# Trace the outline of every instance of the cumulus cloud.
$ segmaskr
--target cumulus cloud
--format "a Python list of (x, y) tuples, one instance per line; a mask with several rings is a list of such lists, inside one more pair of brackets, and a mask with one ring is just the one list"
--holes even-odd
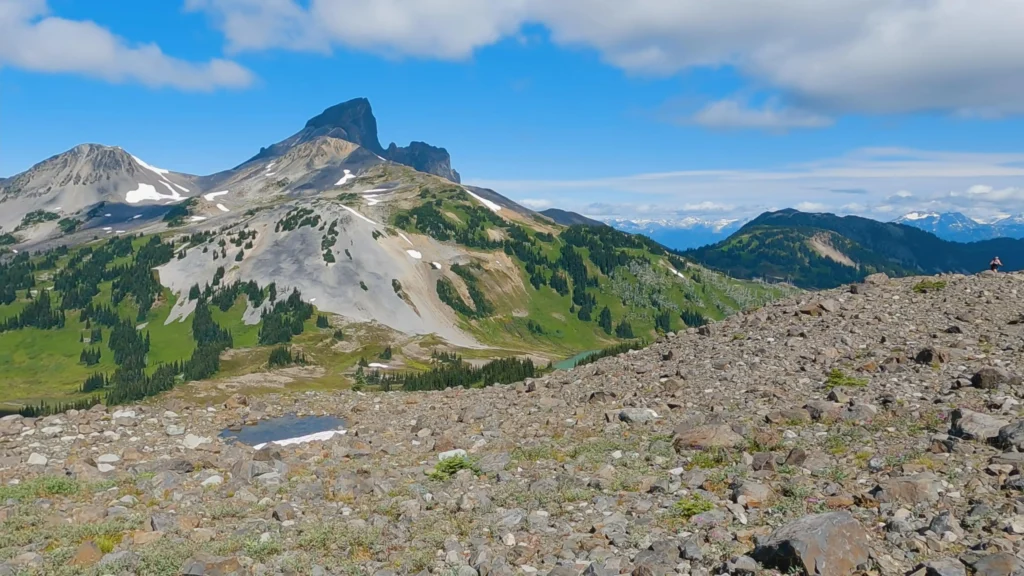
[(940, 111), (975, 117), (993, 117), (1024, 112), (1024, 43), (1019, 41), (1019, 24), (1024, 18), (1024, 4), (1018, 0), (748, 0), (558, 0), (276, 0), (187, 0), (186, 7), (210, 14), (225, 33), (229, 47), (238, 51), (276, 48), (320, 50), (339, 45), (391, 55), (459, 59), (468, 57), (477, 49), (518, 34), (527, 23), (545, 26), (555, 44), (593, 48), (609, 63), (635, 74), (669, 75), (697, 67), (734, 69), (754, 86), (776, 94), (788, 107), (771, 110), (750, 109), (731, 101), (713, 104), (704, 113), (710, 120), (807, 127), (835, 114)]
[(818, 128), (830, 126), (833, 122), (830, 118), (800, 110), (766, 106), (759, 108), (751, 107), (737, 100), (730, 99), (712, 102), (691, 117), (692, 123), (711, 128), (751, 128), (780, 131), (797, 128)]
[[(972, 216), (988, 214), (998, 210), (1004, 213), (1024, 213), (1024, 153), (971, 153), (884, 148), (854, 150), (847, 155), (768, 170), (761, 169), (701, 170), (619, 175), (573, 180), (477, 180), (471, 184), (493, 189), (516, 198), (547, 198), (554, 206), (577, 211), (591, 209), (590, 214), (625, 216), (655, 214), (661, 215), (716, 214), (726, 217), (747, 217), (775, 207), (795, 207), (802, 210), (833, 211), (894, 218), (911, 211), (960, 211)], [(856, 202), (835, 201), (848, 192), (834, 193), (838, 190), (857, 191)], [(633, 202), (628, 205), (618, 203), (626, 196)]]
[(796, 204), (794, 208), (800, 211), (809, 212), (822, 212), (828, 210), (829, 206), (823, 203), (815, 202), (804, 201)]
[(528, 208), (535, 210), (541, 210), (552, 207), (553, 203), (548, 199), (534, 199), (528, 198), (526, 199), (518, 200), (518, 203)]
[(49, 15), (46, 0), (0, 0), (0, 65), (47, 73), (74, 73), (116, 82), (137, 82), (152, 87), (169, 87), (193, 91), (205, 91), (220, 88), (238, 88), (247, 86), (253, 82), (252, 73), (231, 60), (215, 59), (204, 62), (189, 62), (166, 55), (154, 44), (130, 44), (94, 22), (70, 20)]

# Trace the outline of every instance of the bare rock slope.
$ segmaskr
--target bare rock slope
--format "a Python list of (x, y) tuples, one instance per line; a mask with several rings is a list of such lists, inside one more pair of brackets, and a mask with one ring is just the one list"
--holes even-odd
[[(1010, 576), (1024, 571), (1024, 414), (1020, 402), (1024, 392), (1024, 275), (983, 275), (920, 279), (867, 278), (866, 283), (756, 310), (701, 329), (670, 335), (644, 350), (509, 386), (410, 393), (341, 391), (229, 398), (223, 405), (195, 405), (180, 391), (144, 406), (74, 412), (37, 420), (10, 417), (0, 420), (0, 573), (175, 574), (537, 574), (560, 575), (665, 574), (890, 574)], [(220, 428), (289, 413), (341, 415), (348, 433), (320, 441), (255, 450), (217, 439)]]

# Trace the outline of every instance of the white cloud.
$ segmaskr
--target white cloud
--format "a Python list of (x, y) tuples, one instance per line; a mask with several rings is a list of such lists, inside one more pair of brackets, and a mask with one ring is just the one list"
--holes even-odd
[(737, 207), (730, 204), (726, 204), (709, 201), (705, 201), (697, 203), (687, 203), (676, 209), (683, 212), (700, 212), (704, 213), (715, 212), (728, 212), (733, 210)]
[(69, 20), (49, 15), (45, 0), (0, 0), (0, 65), (47, 73), (74, 73), (116, 82), (136, 82), (152, 87), (169, 87), (193, 91), (205, 91), (223, 87), (236, 88), (248, 86), (254, 80), (251, 72), (232, 61), (215, 59), (204, 62), (190, 62), (167, 56), (154, 44), (131, 45), (94, 22)]
[(552, 207), (553, 203), (548, 199), (532, 199), (528, 198), (526, 199), (518, 200), (518, 203), (528, 208), (535, 210), (541, 210)]
[[(682, 213), (700, 214), (717, 213), (741, 218), (775, 207), (796, 207), (801, 209), (898, 216), (911, 211), (939, 211), (957, 210), (972, 215), (999, 210), (1010, 213), (1024, 212), (1024, 153), (969, 153), (886, 148), (868, 148), (854, 151), (844, 156), (765, 170), (734, 169), (682, 171), (586, 178), (577, 180), (494, 180), (469, 182), (518, 198), (547, 198), (556, 207), (579, 211), (593, 206), (591, 214), (630, 216), (639, 214)], [(855, 203), (833, 202), (843, 197), (834, 190), (857, 190)]]
[(793, 206), (797, 210), (805, 212), (823, 212), (828, 210), (829, 206), (825, 204), (816, 202), (803, 201)]
[(788, 109), (775, 106), (765, 106), (761, 108), (752, 108), (737, 100), (729, 99), (711, 103), (693, 115), (691, 121), (699, 125), (714, 128), (753, 128), (780, 131), (796, 128), (819, 128), (829, 126), (834, 122), (830, 119), (820, 115), (794, 109)]
[(212, 14), (235, 51), (274, 48), (324, 50), (335, 44), (389, 55), (461, 59), (506, 37), (517, 37), (525, 24), (541, 24), (556, 44), (594, 48), (608, 63), (638, 74), (669, 75), (697, 67), (734, 69), (756, 87), (778, 96), (788, 107), (769, 112), (736, 108), (730, 116), (754, 121), (804, 125), (834, 114), (942, 111), (973, 117), (990, 117), (1024, 112), (1024, 44), (1019, 39), (1024, 3), (1014, 0), (766, 0), (490, 0), (186, 0), (187, 7)]

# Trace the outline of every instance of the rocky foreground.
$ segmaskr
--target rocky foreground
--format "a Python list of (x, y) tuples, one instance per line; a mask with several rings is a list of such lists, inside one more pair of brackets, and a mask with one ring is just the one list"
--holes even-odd
[[(743, 314), (712, 326), (670, 336), (647, 349), (515, 385), (431, 393), (315, 393), (234, 398), (220, 406), (195, 406), (164, 398), (151, 405), (91, 410), (34, 420), (11, 416), (0, 421), (0, 574), (404, 574), (425, 572), (463, 576), (541, 573), (562, 576), (758, 573), (966, 575), (1024, 575), (1024, 384), (1024, 274), (901, 280), (870, 277), (866, 283)], [(256, 450), (216, 439), (222, 427), (287, 414), (337, 414), (347, 419), (349, 432), (326, 441)]]

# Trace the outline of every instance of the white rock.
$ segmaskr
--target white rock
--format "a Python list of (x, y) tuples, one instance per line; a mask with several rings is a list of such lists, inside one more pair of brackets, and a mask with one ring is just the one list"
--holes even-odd
[(115, 419), (121, 418), (134, 419), (137, 417), (135, 410), (117, 410), (112, 414), (112, 418)]
[(110, 472), (116, 469), (113, 465), (104, 463), (97, 463), (97, 470), (102, 473)]
[(96, 458), (96, 462), (109, 464), (114, 463), (120, 461), (120, 457), (114, 454), (104, 454)]
[(47, 457), (41, 454), (37, 453), (32, 453), (27, 460), (27, 464), (37, 466), (45, 466), (48, 462)]
[(465, 457), (467, 454), (466, 450), (462, 449), (455, 449), (449, 451), (443, 452), (438, 455), (438, 460), (443, 461), (452, 458), (456, 458)]
[(182, 442), (183, 446), (189, 449), (194, 449), (198, 448), (202, 444), (210, 443), (212, 439), (205, 437), (200, 437), (193, 434), (189, 434), (185, 436)]
[(179, 436), (185, 434), (185, 428), (182, 426), (174, 424), (169, 424), (165, 429), (165, 433), (169, 436)]
[(200, 484), (205, 487), (218, 486), (224, 482), (224, 478), (219, 475), (215, 475), (208, 478)]

